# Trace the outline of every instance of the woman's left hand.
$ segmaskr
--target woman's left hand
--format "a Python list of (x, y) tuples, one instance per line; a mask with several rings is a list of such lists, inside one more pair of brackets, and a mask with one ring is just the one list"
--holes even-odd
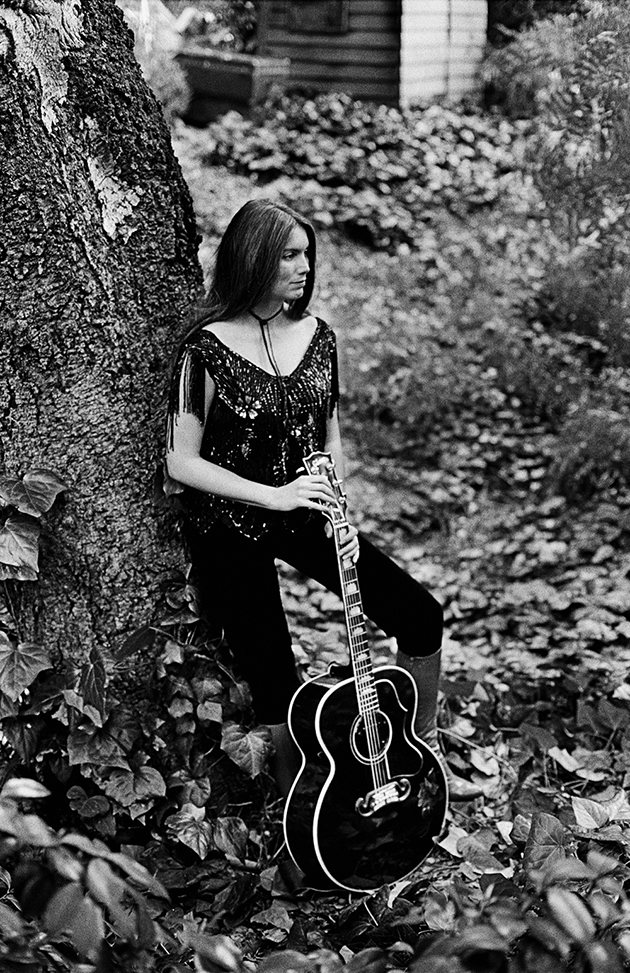
[(359, 555), (359, 547), (358, 530), (352, 526), (348, 526), (344, 531), (341, 539), (340, 550), (340, 554), (343, 566), (348, 568), (357, 562)]

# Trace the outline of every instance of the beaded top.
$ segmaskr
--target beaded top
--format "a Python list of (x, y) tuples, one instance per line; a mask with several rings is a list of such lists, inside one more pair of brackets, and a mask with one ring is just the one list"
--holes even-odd
[[(171, 425), (179, 412), (193, 413), (204, 426), (200, 456), (247, 479), (273, 486), (282, 486), (297, 477), (305, 455), (325, 447), (327, 420), (333, 415), (338, 398), (336, 339), (333, 330), (323, 321), (317, 318), (317, 327), (303, 358), (289, 375), (279, 376), (269, 373), (227, 346), (210, 331), (200, 328), (189, 337), (179, 355), (172, 381), (169, 411)], [(220, 518), (252, 539), (259, 538), (285, 514), (185, 487), (181, 499), (186, 520), (200, 533), (205, 532)], [(215, 394), (204, 422), (206, 371), (215, 383)]]

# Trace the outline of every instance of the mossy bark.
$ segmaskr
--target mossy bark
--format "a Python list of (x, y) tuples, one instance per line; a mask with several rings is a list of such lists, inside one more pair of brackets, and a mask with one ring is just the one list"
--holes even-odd
[(133, 38), (113, 0), (0, 0), (0, 431), (3, 467), (10, 475), (44, 467), (64, 477), (70, 490), (48, 518), (40, 561), (40, 582), (23, 586), (22, 634), (69, 659), (81, 661), (94, 644), (112, 648), (153, 614), (159, 582), (180, 556), (173, 524), (155, 480), (163, 445), (163, 417), (170, 355), (201, 282), (193, 208), (159, 106), (145, 84), (133, 56)]

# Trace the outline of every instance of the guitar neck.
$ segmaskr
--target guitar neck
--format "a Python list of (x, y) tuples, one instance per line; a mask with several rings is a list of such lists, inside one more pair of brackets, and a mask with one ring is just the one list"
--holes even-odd
[(334, 524), (334, 536), (342, 591), (342, 595), (351, 662), (356, 683), (359, 709), (362, 714), (378, 711), (378, 700), (371, 656), (368, 646), (365, 620), (356, 567), (353, 562), (348, 568), (344, 564), (340, 553), (341, 547), (341, 532), (348, 526), (346, 521)]

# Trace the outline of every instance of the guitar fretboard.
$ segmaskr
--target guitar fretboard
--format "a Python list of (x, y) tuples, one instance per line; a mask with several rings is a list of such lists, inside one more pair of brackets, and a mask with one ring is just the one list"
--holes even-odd
[(343, 600), (351, 661), (357, 688), (359, 710), (363, 715), (378, 712), (378, 700), (371, 656), (368, 648), (365, 618), (355, 565), (344, 567), (340, 554), (341, 532), (348, 525), (344, 520), (334, 523), (335, 543), (338, 557)]

